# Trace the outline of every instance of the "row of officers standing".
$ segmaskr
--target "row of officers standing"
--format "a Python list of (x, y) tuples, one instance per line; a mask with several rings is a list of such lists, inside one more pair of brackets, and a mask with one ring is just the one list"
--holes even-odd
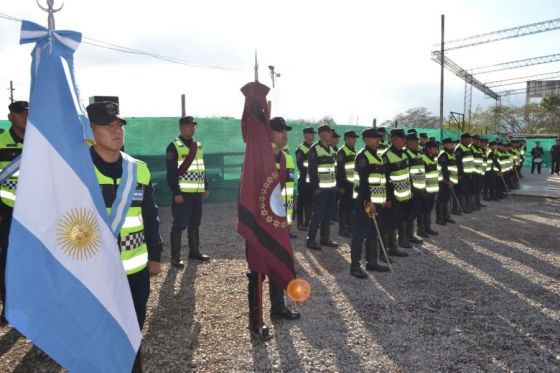
[[(448, 137), (440, 143), (428, 138), (425, 133), (418, 134), (415, 130), (392, 129), (387, 140), (385, 128), (369, 128), (360, 133), (365, 145), (359, 152), (355, 148), (357, 134), (353, 131), (344, 132), (344, 144), (339, 150), (333, 144), (333, 129), (327, 125), (321, 125), (316, 132), (312, 127), (303, 129), (304, 141), (295, 152), (298, 175), (296, 214), (298, 229), (307, 231), (306, 248), (313, 250), (339, 246), (330, 237), (330, 227), (334, 219), (338, 220), (339, 236), (351, 237), (351, 275), (363, 279), (369, 277), (361, 266), (362, 251), (365, 251), (365, 270), (384, 272), (390, 269), (377, 261), (392, 263), (390, 257), (407, 257), (406, 249), (423, 242), (417, 235), (424, 238), (439, 234), (432, 227), (432, 211), (435, 210), (437, 225), (454, 224), (451, 214), (459, 215), (479, 210), (485, 206), (482, 201), (501, 200), (511, 188), (517, 188), (524, 158), (524, 148), (522, 140), (506, 144), (463, 133), (457, 143)], [(379, 251), (381, 240), (387, 256)], [(288, 216), (294, 203), (287, 203)], [(319, 141), (313, 141), (318, 131)], [(291, 192), (287, 186), (285, 193)]]

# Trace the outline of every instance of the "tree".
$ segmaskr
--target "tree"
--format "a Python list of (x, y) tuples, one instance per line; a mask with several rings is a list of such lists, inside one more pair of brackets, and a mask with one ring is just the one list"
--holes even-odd
[(318, 123), (321, 125), (324, 124), (331, 125), (335, 125), (336, 123), (334, 119), (330, 116), (326, 115), (321, 119), (320, 119)]
[(405, 112), (398, 115), (393, 119), (398, 122), (400, 127), (404, 126), (407, 127), (432, 128), (439, 128), (439, 117), (435, 116), (424, 107), (417, 108), (413, 108), (409, 109)]

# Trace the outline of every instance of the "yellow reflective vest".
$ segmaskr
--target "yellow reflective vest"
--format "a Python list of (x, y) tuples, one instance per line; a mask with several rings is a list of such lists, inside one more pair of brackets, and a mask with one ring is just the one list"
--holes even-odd
[[(180, 191), (184, 193), (205, 193), (205, 184), (206, 172), (203, 157), (203, 150), (202, 143), (197, 142), (197, 149), (196, 154), (191, 164), (185, 173), (179, 176), (179, 183)], [(186, 146), (180, 138), (175, 138), (173, 143), (178, 154), (177, 164), (177, 168), (179, 168), (183, 162), (185, 158), (187, 158), (190, 152), (190, 148)]]
[[(14, 158), (21, 154), (23, 147), (23, 143), (16, 141), (9, 130), (7, 130), (0, 134), (0, 171), (10, 164)], [(19, 170), (14, 173), (5, 182), (0, 185), (0, 200), (6, 205), (13, 208), (15, 204), (17, 184), (19, 174)]]

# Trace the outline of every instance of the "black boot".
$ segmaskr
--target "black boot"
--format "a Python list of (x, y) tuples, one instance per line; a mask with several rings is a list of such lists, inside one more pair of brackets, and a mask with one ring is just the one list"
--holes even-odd
[(359, 279), (364, 279), (369, 276), (362, 270), (360, 265), (362, 248), (363, 243), (361, 240), (359, 243), (352, 239), (351, 250), (351, 258), (350, 275)]
[(352, 212), (348, 212), (347, 217), (347, 228), (351, 235), (352, 233), (353, 235), (353, 231), (354, 217)]
[(446, 222), (444, 214), (444, 210), (445, 204), (441, 203), (437, 203), (436, 206), (436, 224), (441, 225), (446, 225)]
[(199, 226), (188, 227), (188, 235), (189, 253), (188, 257), (191, 259), (197, 260), (205, 262), (210, 260), (210, 257), (206, 255), (200, 253), (199, 248), (200, 243), (199, 242)]
[(321, 223), (320, 232), (320, 245), (330, 247), (338, 247), (338, 243), (331, 240), (330, 237), (330, 225), (327, 221), (327, 223)]
[(430, 237), (429, 236), (425, 230), (425, 221), (424, 214), (422, 213), (418, 215), (417, 220), (417, 235), (424, 238)]
[(366, 240), (366, 271), (372, 271), (385, 272), (389, 271), (389, 268), (382, 266), (377, 263), (379, 249), (377, 237), (370, 240)]
[(297, 230), (306, 230), (304, 218), (304, 206), (301, 204), (299, 199), (298, 198), (296, 209), (296, 210)]
[(269, 278), (269, 291), (271, 307), (270, 312), (270, 318), (273, 320), (278, 320), (282, 319), (291, 320), (299, 319), (301, 315), (299, 312), (287, 308), (285, 304), (284, 289), (277, 285), (271, 280)]
[(478, 205), (476, 198), (477, 197), (473, 194), (472, 194), (467, 197), (467, 200), (471, 207), (473, 211), (478, 211), (482, 208)]
[(311, 224), (312, 216), (312, 210), (311, 206), (305, 206), (304, 210), (305, 218), (305, 224), (304, 224), (306, 228), (309, 228)]
[(463, 213), (472, 213), (473, 211), (468, 203), (468, 196), (461, 195), (459, 198), (459, 200), (461, 207)]
[[(397, 244), (396, 229), (392, 229), (389, 233), (389, 246), (388, 255), (391, 256), (402, 257), (406, 257), (409, 255), (406, 253), (398, 250)], [(403, 230), (403, 237), (404, 239), (404, 234), (405, 232)], [(399, 242), (398, 244), (400, 247), (401, 243)], [(399, 235), (399, 241), (400, 241), (400, 233)], [(409, 243), (408, 246), (412, 247)], [(408, 243), (406, 240), (405, 241)]]
[(265, 324), (259, 325), (259, 309), (258, 304), (259, 300), (258, 293), (258, 282), (256, 273), (247, 274), (249, 279), (248, 288), (248, 294), (249, 316), (249, 327), (252, 332), (264, 338), (268, 338), (270, 337), (268, 328)]
[(385, 232), (382, 232), (381, 234), (381, 238), (386, 251), (385, 253), (381, 253), (381, 255), (379, 255), (379, 260), (380, 260), (385, 263), (390, 262), (388, 263), (392, 263), (393, 261), (384, 254), (386, 254), (388, 254), (389, 248), (389, 233)]
[(438, 235), (438, 232), (432, 229), (431, 226), (431, 211), (424, 214), (424, 222), (425, 232), (429, 234), (430, 235)]
[(454, 224), (455, 222), (452, 218), (451, 220), (451, 215), (449, 209), (449, 205), (447, 204), (443, 204), (443, 209), (442, 213), (446, 223), (449, 223)]
[(341, 212), (339, 209), (338, 218), (339, 231), (338, 232), (339, 236), (348, 238), (352, 236), (351, 235), (348, 229), (349, 219), (347, 218), (348, 214), (347, 212)]
[(463, 215), (462, 214), (462, 213), (459, 207), (460, 207), (459, 197), (454, 197), (452, 198), (451, 199), (452, 207), (451, 214), (459, 216)]
[(487, 206), (481, 203), (481, 197), (480, 193), (478, 193), (476, 194), (476, 198), (477, 204), (481, 207), (487, 207)]
[(411, 219), (406, 221), (406, 238), (409, 243), (414, 244), (419, 244), (423, 243), (423, 240), (419, 239), (418, 238), (414, 236), (414, 219)]
[(398, 246), (402, 247), (403, 248), (412, 248), (412, 246), (407, 239), (406, 230), (407, 232), (407, 224), (405, 220), (402, 220), (399, 225), (398, 230)]
[(184, 268), (184, 262), (182, 261), (180, 253), (181, 249), (181, 241), (182, 231), (171, 231), (170, 236), (171, 263), (172, 266), (176, 268)]
[(319, 227), (313, 224), (310, 224), (308, 231), (308, 233), (306, 245), (308, 249), (315, 250), (321, 250), (322, 248), (315, 241), (318, 228)]

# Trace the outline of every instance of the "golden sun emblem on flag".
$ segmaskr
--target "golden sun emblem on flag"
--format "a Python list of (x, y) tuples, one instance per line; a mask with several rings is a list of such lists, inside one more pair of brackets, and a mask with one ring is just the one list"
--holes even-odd
[(90, 210), (84, 208), (69, 210), (60, 220), (57, 227), (57, 239), (64, 253), (72, 258), (76, 260), (86, 260), (94, 256), (100, 250), (100, 238), (98, 225), (94, 213)]

